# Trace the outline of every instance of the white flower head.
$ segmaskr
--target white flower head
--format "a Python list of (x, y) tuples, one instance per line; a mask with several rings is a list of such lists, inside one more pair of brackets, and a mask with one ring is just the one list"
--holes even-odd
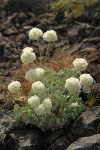
[(8, 85), (8, 89), (10, 93), (16, 93), (20, 91), (21, 83), (17, 81), (13, 81)]
[(29, 39), (32, 40), (38, 40), (41, 36), (42, 38), (43, 33), (41, 29), (34, 27), (36, 28), (32, 28), (29, 32)]
[(27, 80), (31, 83), (35, 82), (39, 80), (43, 77), (44, 74), (44, 70), (41, 68), (38, 68), (34, 69), (30, 69), (30, 70), (26, 72), (25, 77), (26, 81)]
[(71, 94), (72, 92), (72, 94), (80, 92), (81, 87), (80, 82), (77, 78), (71, 77), (70, 78), (66, 80), (65, 87), (70, 93)]
[(50, 110), (52, 107), (52, 102), (50, 98), (45, 98), (47, 99), (44, 99), (42, 103), (46, 110)]
[(78, 106), (78, 102), (74, 102), (76, 103), (72, 103), (71, 106), (73, 108), (77, 108)]
[(45, 70), (41, 68), (37, 68), (33, 70), (37, 73), (36, 74), (38, 80), (42, 78), (44, 74)]
[(40, 116), (44, 115), (45, 113), (45, 108), (41, 103), (39, 106), (34, 109), (35, 113)]
[(43, 39), (48, 42), (53, 42), (57, 41), (58, 38), (56, 32), (53, 30), (52, 30), (45, 32), (43, 35)]
[(80, 82), (83, 87), (83, 88), (87, 88), (91, 86), (92, 85), (94, 81), (91, 75), (89, 74), (83, 74), (81, 75), (80, 76)]
[(29, 81), (31, 83), (35, 82), (37, 78), (36, 75), (35, 71), (33, 70), (35, 69), (30, 69), (30, 70), (26, 72), (25, 77), (25, 79)]
[(21, 59), (22, 63), (26, 65), (32, 63), (33, 63), (33, 62), (36, 58), (36, 56), (34, 52), (24, 52), (23, 54), (22, 52)]
[(44, 93), (45, 89), (45, 87), (43, 83), (39, 81), (35, 82), (32, 84), (32, 92), (35, 94), (40, 96), (40, 95)]
[(33, 108), (37, 108), (35, 107), (39, 106), (40, 102), (40, 98), (36, 95), (33, 96), (28, 99), (28, 105)]
[(86, 60), (82, 58), (76, 58), (73, 62), (74, 68), (79, 71), (85, 71), (87, 68), (88, 64)]
[(26, 47), (23, 49), (23, 53), (28, 52), (33, 52), (33, 49), (30, 47)]

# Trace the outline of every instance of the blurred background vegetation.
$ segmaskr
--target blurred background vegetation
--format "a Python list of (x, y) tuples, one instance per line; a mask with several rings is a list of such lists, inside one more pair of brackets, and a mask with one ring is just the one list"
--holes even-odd
[(74, 17), (78, 17), (79, 16), (84, 12), (85, 8), (96, 3), (96, 2), (100, 1), (100, 0), (52, 0), (51, 5), (51, 9), (55, 11), (59, 11), (64, 13), (64, 14), (66, 18), (69, 14), (70, 15)]

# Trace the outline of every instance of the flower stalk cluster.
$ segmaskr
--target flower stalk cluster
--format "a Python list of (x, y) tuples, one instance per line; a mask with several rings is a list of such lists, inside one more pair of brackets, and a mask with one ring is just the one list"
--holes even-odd
[[(86, 89), (90, 90), (90, 88), (92, 85), (94, 80), (90, 74), (82, 74), (82, 71), (86, 71), (88, 64), (85, 59), (80, 58), (76, 58), (73, 62), (73, 68), (68, 69), (67, 67), (59, 72), (58, 73), (52, 70), (45, 68), (47, 69), (37, 68), (32, 68), (27, 71), (25, 75), (25, 80), (26, 80), (31, 83), (31, 89), (26, 97), (26, 103), (22, 106), (21, 107), (16, 104), (14, 107), (14, 109), (16, 116), (17, 120), (19, 120), (25, 123), (30, 123), (35, 125), (39, 127), (43, 130), (47, 129), (51, 129), (53, 130), (62, 127), (70, 122), (70, 120), (75, 119), (84, 109), (85, 108), (81, 101), (81, 99), (79, 96), (80, 91), (82, 90), (86, 92)], [(38, 40), (42, 35), (45, 41), (50, 42), (57, 41), (57, 37), (56, 32), (52, 30), (47, 32), (43, 34), (41, 30), (36, 28), (29, 31), (29, 38), (32, 40)], [(24, 65), (27, 65), (33, 63), (36, 58), (36, 56), (32, 48), (28, 47), (27, 47), (23, 49), (23, 52), (21, 56), (21, 60)], [(13, 81), (8, 85), (8, 89), (10, 93), (16, 93), (20, 92), (21, 87), (21, 83), (18, 81)]]
[(45, 63), (48, 59), (48, 55), (50, 42), (51, 43), (53, 43), (57, 41), (58, 40), (57, 33), (53, 30), (46, 31), (44, 34), (43, 32), (41, 29), (37, 28), (34, 28), (30, 30), (29, 33), (29, 39), (32, 41), (38, 41), (38, 47), (40, 58), (40, 62), (42, 63), (41, 59), (42, 57), (41, 46), (40, 48), (39, 40), (40, 38), (44, 38), (42, 39), (48, 43), (46, 54), (44, 60)]

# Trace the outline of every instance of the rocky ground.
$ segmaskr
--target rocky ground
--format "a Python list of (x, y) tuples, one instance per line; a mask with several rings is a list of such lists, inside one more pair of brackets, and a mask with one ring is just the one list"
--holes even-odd
[[(37, 27), (41, 28), (44, 32), (50, 29), (54, 29), (57, 33), (59, 38), (57, 43), (51, 45), (50, 52), (50, 58), (47, 65), (54, 68), (54, 69), (58, 70), (67, 65), (70, 66), (73, 59), (77, 57), (81, 57), (86, 58), (89, 64), (87, 72), (92, 74), (92, 75), (96, 81), (96, 83), (93, 88), (96, 93), (100, 93), (100, 2), (90, 7), (87, 7), (84, 13), (79, 17), (74, 18), (70, 17), (64, 17), (64, 13), (58, 12), (53, 13), (49, 11), (49, 6), (47, 2), (41, 1), (42, 6), (37, 0), (32, 3), (32, 1), (28, 2), (29, 3), (22, 1), (18, 2), (14, 0), (12, 0), (6, 4), (4, 8), (0, 12), (0, 81), (4, 80), (4, 85), (3, 89), (13, 77), (17, 79), (17, 74), (16, 70), (19, 70), (21, 67), (20, 57), (22, 50), (25, 46), (32, 46), (38, 58), (39, 55), (38, 52), (38, 43), (36, 42), (31, 43), (28, 38), (28, 34), (29, 30), (33, 27)], [(1, 109), (6, 100), (0, 98), (0, 146), (0, 150), (24, 150), (28, 149), (41, 150), (92, 150), (100, 150), (100, 106), (98, 101), (98, 105), (90, 109), (88, 109), (71, 125), (71, 129), (69, 128), (61, 129), (54, 132), (48, 131), (44, 133), (35, 127), (31, 126), (24, 126), (26, 125), (16, 123), (12, 111), (8, 111)], [(47, 44), (41, 40), (40, 41), (41, 46), (44, 56)], [(35, 7), (30, 7), (33, 5)], [(44, 6), (45, 4), (45, 10)]]

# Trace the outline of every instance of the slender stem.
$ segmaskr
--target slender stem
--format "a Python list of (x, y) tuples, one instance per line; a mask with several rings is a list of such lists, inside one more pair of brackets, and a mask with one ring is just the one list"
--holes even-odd
[(45, 63), (46, 61), (47, 60), (49, 51), (50, 43), (48, 43), (46, 54), (45, 59)]
[(38, 42), (38, 47), (40, 59), (39, 58), (40, 62), (41, 64), (41, 60), (42, 56), (40, 46), (39, 39)]

